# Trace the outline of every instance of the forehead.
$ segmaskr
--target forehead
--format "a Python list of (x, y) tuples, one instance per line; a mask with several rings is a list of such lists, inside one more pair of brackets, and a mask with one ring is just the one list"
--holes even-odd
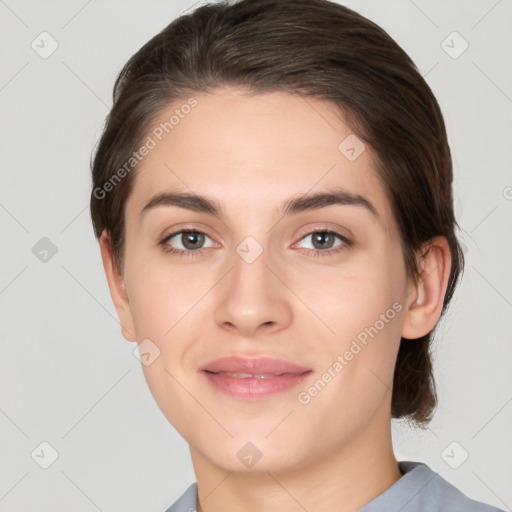
[(192, 192), (217, 199), (229, 216), (231, 206), (234, 212), (274, 209), (292, 196), (343, 188), (352, 193), (370, 198), (385, 225), (391, 222), (386, 195), (373, 167), (372, 149), (357, 139), (342, 119), (332, 103), (281, 92), (249, 95), (238, 89), (223, 88), (210, 93), (194, 94), (195, 106), (191, 108), (181, 108), (190, 103), (189, 97), (176, 101), (163, 110), (148, 133), (155, 145), (141, 161), (135, 173), (135, 182), (126, 208), (139, 213), (151, 198), (159, 193), (176, 190)]

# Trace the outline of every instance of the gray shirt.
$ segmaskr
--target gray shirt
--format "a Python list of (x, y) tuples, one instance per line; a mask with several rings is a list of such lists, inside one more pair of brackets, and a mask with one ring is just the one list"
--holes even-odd
[[(433, 471), (424, 463), (409, 461), (399, 461), (398, 464), (403, 476), (389, 488), (370, 502), (362, 507), (358, 512), (440, 512), (504, 512), (506, 511), (469, 498), (437, 473)], [(197, 483), (193, 482), (175, 503), (168, 508), (165, 512), (195, 512), (197, 508)]]

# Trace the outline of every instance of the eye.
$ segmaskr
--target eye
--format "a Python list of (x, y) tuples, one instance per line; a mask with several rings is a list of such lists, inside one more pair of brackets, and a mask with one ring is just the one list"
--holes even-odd
[[(190, 256), (201, 255), (206, 248), (211, 247), (215, 247), (215, 243), (211, 239), (206, 233), (196, 230), (191, 229), (178, 231), (165, 236), (159, 243), (165, 252), (182, 255)], [(311, 237), (311, 247), (306, 247), (306, 253), (314, 256), (325, 255), (332, 255), (344, 250), (352, 245), (351, 241), (341, 234), (335, 231), (327, 229), (319, 229), (308, 234), (301, 238), (301, 241)], [(210, 245), (204, 246), (206, 239), (210, 240)], [(336, 245), (336, 239), (338, 239), (338, 243)]]
[[(306, 247), (307, 252), (315, 256), (325, 253), (325, 255), (331, 255), (343, 250), (352, 245), (351, 241), (346, 238), (346, 237), (335, 231), (326, 229), (320, 229), (309, 233), (301, 239), (301, 241), (310, 238), (311, 242), (310, 247)], [(338, 243), (336, 245), (336, 239), (338, 239)]]
[(208, 246), (204, 246), (205, 240), (206, 239), (212, 240), (209, 236), (202, 232), (197, 230), (182, 230), (166, 236), (159, 243), (166, 252), (178, 254), (191, 255), (194, 253), (202, 253), (203, 248), (212, 247), (216, 244), (212, 244)]

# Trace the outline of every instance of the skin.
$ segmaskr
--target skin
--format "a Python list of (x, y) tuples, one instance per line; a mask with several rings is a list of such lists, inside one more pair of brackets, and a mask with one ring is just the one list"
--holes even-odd
[[(372, 166), (373, 158), (370, 146), (354, 161), (349, 161), (337, 148), (351, 131), (329, 103), (279, 92), (248, 96), (241, 89), (223, 88), (208, 94), (194, 94), (199, 104), (142, 160), (125, 210), (126, 238), (123, 276), (116, 270), (106, 231), (101, 238), (102, 257), (111, 293), (126, 340), (139, 343), (149, 337), (161, 354), (143, 370), (152, 393), (163, 413), (189, 444), (198, 486), (199, 511), (249, 511), (357, 510), (393, 485), (401, 476), (392, 448), (390, 418), (393, 372), (401, 336), (413, 340), (431, 331), (439, 318), (450, 269), (450, 254), (445, 238), (437, 237), (421, 265), (421, 279), (413, 284), (407, 277), (397, 229), (385, 191)], [(197, 369), (208, 361), (234, 354), (271, 356), (311, 368), (313, 372), (301, 387), (252, 402), (231, 398), (213, 389)], [(365, 327), (372, 326), (396, 302), (403, 308), (307, 405), (297, 401), (298, 392), (308, 389), (342, 355)], [(332, 205), (320, 209), (283, 216), (279, 211), (285, 201), (311, 192), (325, 192), (339, 187), (365, 197), (376, 209), (378, 217), (360, 205)], [(223, 209), (223, 218), (170, 205), (140, 212), (153, 196), (164, 191), (192, 192), (213, 198)], [(190, 227), (206, 233), (201, 255), (166, 254), (159, 242), (165, 235)], [(333, 247), (317, 248), (310, 233), (317, 228), (330, 228), (352, 240), (350, 247), (334, 236)], [(252, 236), (264, 250), (250, 265), (238, 255), (235, 248), (248, 236)], [(251, 469), (243, 465), (236, 454), (249, 441), (263, 454)], [(167, 243), (176, 249), (187, 250), (180, 234)], [(160, 117), (163, 122), (187, 99), (172, 104)]]

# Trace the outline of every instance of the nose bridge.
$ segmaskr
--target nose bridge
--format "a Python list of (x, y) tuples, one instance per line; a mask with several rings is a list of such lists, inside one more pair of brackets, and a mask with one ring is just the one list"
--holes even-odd
[(271, 264), (270, 252), (252, 236), (248, 236), (239, 243), (235, 248), (232, 260), (232, 269), (226, 277), (226, 283), (215, 313), (217, 324), (229, 325), (245, 332), (246, 335), (254, 331), (262, 324), (284, 327), (291, 319), (291, 311), (286, 296), (281, 288), (285, 286), (269, 268)]
[(264, 301), (270, 298), (270, 289), (273, 285), (268, 281), (271, 273), (267, 266), (269, 263), (269, 254), (268, 249), (263, 247), (253, 236), (248, 236), (236, 246), (232, 261), (233, 267), (230, 278), (230, 295), (234, 300), (238, 300), (240, 304), (253, 305), (258, 302), (262, 305)]
[(267, 267), (269, 263), (269, 254), (268, 249), (263, 247), (254, 237), (250, 236), (243, 240), (235, 249), (236, 254), (233, 258), (233, 266), (232, 285), (238, 289), (239, 288), (245, 292), (251, 290), (256, 294), (269, 288), (268, 275), (269, 271)]

